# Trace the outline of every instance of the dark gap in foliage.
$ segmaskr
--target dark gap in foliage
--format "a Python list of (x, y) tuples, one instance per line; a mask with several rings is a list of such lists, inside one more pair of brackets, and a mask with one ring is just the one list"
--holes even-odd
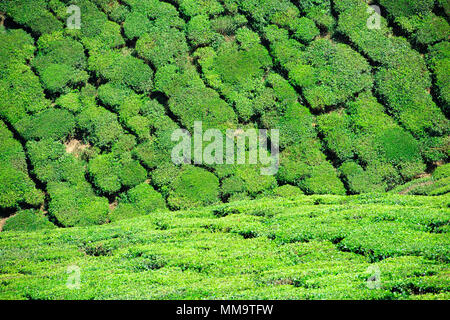
[(257, 233), (251, 230), (247, 230), (243, 231), (240, 231), (237, 233), (245, 239), (250, 239), (255, 238), (259, 235)]
[(9, 217), (14, 214), (17, 210), (16, 208), (0, 208), (0, 219)]
[(406, 39), (410, 44), (413, 50), (415, 50), (422, 54), (424, 54), (428, 51), (427, 45), (418, 43), (415, 41), (411, 39), (410, 35), (403, 30), (402, 29), (396, 22), (392, 20), (392, 18), (387, 12), (386, 8), (379, 3), (379, 1), (373, 1), (382, 9), (381, 12), (382, 17), (384, 17), (387, 22), (388, 27), (392, 29), (394, 36), (402, 37)]
[(422, 287), (414, 283), (403, 283), (401, 284), (397, 284), (393, 286), (390, 290), (392, 293), (402, 294), (400, 295), (418, 295), (433, 294), (437, 294), (443, 291), (439, 288), (434, 287), (430, 286)]
[(432, 11), (435, 15), (443, 18), (446, 19), (447, 23), (449, 23), (450, 25), (450, 16), (448, 16), (445, 12), (444, 8), (436, 4), (438, 3), (436, 2), (435, 1), (435, 5)]
[(39, 37), (39, 35), (34, 32), (33, 31), (31, 28), (25, 25), (17, 23), (14, 19), (6, 14), (4, 14), (5, 19), (3, 24), (6, 29), (22, 29), (32, 36), (35, 41), (36, 42)]
[(108, 246), (103, 245), (102, 243), (96, 244), (95, 244), (88, 242), (83, 242), (83, 243), (80, 247), (79, 245), (80, 250), (84, 252), (87, 255), (96, 257), (105, 256), (111, 256), (112, 254), (112, 250), (113, 249)]

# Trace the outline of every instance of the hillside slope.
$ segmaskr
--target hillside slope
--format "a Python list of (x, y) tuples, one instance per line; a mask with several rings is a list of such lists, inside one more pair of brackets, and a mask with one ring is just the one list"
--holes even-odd
[(122, 220), (108, 225), (79, 228), (56, 229), (31, 232), (5, 231), (0, 233), (0, 299), (267, 299), (450, 299), (449, 259), (450, 251), (449, 223), (450, 219), (449, 196), (430, 197), (391, 195), (361, 195), (357, 196), (301, 196), (289, 200), (269, 198), (182, 211), (153, 213), (138, 218)]

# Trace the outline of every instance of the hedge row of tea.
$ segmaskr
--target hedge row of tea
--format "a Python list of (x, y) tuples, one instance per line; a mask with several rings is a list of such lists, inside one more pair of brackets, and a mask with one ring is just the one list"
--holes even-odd
[[(44, 198), (28, 177), (27, 167), (46, 194), (45, 208), (55, 223), (65, 226), (95, 224), (153, 212), (164, 208), (179, 209), (268, 195), (365, 193), (391, 190), (424, 172), (426, 165), (447, 160), (449, 138), (448, 107), (449, 25), (442, 15), (447, 9), (445, 2), (415, 1), (409, 8), (404, 2), (380, 1), (385, 18), (381, 18), (381, 29), (368, 29), (366, 23), (371, 14), (363, 0), (280, 1), (276, 0), (212, 0), (207, 1), (177, 0), (170, 3), (155, 0), (37, 0), (13, 0), (0, 3), (0, 11), (5, 12), (7, 28), (2, 27), (0, 94), (5, 98), (0, 110), (0, 116), (20, 141), (15, 143), (22, 153), (18, 162), (7, 156), (0, 187), (8, 191), (1, 208), (40, 207)], [(204, 129), (263, 128), (280, 130), (280, 168), (275, 176), (260, 176), (260, 165), (174, 165), (171, 160), (171, 133), (178, 128), (192, 130), (194, 121), (202, 121)], [(81, 9), (81, 29), (66, 29), (67, 7), (73, 4)], [(18, 164), (28, 156), (30, 165)]]
[[(324, 196), (298, 196), (294, 199), (259, 199), (255, 201), (243, 201), (184, 211), (158, 213), (101, 226), (48, 230), (45, 224), (39, 225), (44, 230), (32, 232), (39, 224), (29, 222), (31, 212), (27, 211), (6, 221), (5, 230), (30, 230), (0, 232), (0, 270), (0, 299), (294, 299), (450, 299), (449, 259), (450, 249), (448, 196), (430, 197), (392, 195)], [(128, 195), (128, 201), (141, 197), (141, 189)], [(77, 285), (77, 271), (79, 271), (79, 290), (70, 287)]]

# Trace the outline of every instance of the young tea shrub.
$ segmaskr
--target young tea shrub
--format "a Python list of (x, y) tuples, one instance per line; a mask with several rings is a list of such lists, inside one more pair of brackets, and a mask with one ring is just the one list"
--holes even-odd
[(192, 17), (203, 14), (204, 15), (216, 15), (222, 13), (224, 10), (220, 2), (216, 0), (207, 0), (200, 2), (193, 0), (176, 0), (176, 3), (178, 3), (181, 12), (187, 16)]
[(306, 17), (313, 20), (318, 26), (327, 30), (331, 30), (335, 22), (333, 17), (332, 8), (333, 1), (329, 0), (298, 0), (294, 1), (299, 7), (302, 12), (306, 14)]
[(208, 16), (204, 15), (199, 15), (194, 17), (188, 22), (186, 26), (186, 30), (187, 36), (193, 46), (207, 45), (214, 39), (215, 33), (212, 27), (212, 23)]
[(42, 111), (50, 106), (50, 101), (46, 99), (39, 79), (32, 71), (29, 67), (23, 64), (19, 64), (3, 73), (0, 79), (0, 94), (3, 98), (2, 108), (0, 108), (0, 115), (7, 121), (14, 126), (20, 119), (25, 118), (27, 114)]
[(293, 36), (296, 40), (297, 39), (303, 43), (310, 43), (316, 37), (320, 34), (320, 32), (313, 20), (310, 19), (306, 17), (301, 17), (303, 18), (298, 19), (296, 23), (295, 30)]

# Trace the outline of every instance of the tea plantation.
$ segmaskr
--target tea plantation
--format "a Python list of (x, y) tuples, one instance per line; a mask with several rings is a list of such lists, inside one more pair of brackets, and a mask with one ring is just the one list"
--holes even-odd
[[(0, 299), (194, 299), (217, 298), (242, 299), (449, 299), (450, 143), (450, 4), (443, 0), (0, 0), (0, 261)], [(279, 129), (279, 167), (274, 175), (260, 175), (261, 164), (174, 163), (171, 156), (176, 143), (171, 135), (178, 129), (193, 131), (194, 123), (201, 121), (203, 130), (214, 129), (221, 135), (234, 128), (237, 140), (249, 129)], [(72, 288), (66, 281), (79, 271), (80, 288)], [(269, 145), (258, 149), (258, 154), (275, 154)], [(208, 148), (206, 142), (199, 151), (203, 154)], [(254, 151), (248, 144), (245, 156)]]
[(29, 212), (9, 219), (4, 228), (24, 231), (4, 232), (0, 233), (0, 299), (450, 299), (449, 259), (450, 255), (449, 218), (450, 220), (449, 196), (434, 197), (390, 195), (376, 196), (298, 196), (290, 199), (276, 198), (236, 202), (187, 211), (161, 212), (100, 226), (56, 229), (42, 220), (30, 225)]

